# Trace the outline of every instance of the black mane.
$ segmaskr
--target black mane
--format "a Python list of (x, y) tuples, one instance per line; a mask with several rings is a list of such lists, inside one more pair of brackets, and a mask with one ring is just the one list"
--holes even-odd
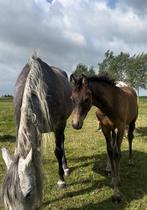
[(86, 78), (89, 80), (87, 81), (101, 82), (107, 83), (107, 84), (115, 86), (115, 80), (110, 78), (110, 77), (106, 75), (101, 75), (103, 76), (93, 76)]
[[(116, 81), (113, 79), (112, 79), (107, 75), (104, 75), (100, 76), (88, 76), (87, 78), (88, 82), (95, 82), (104, 83), (114, 86), (116, 85)], [(82, 87), (82, 79), (84, 78), (80, 77), (77, 81), (77, 85), (78, 89), (81, 89)]]

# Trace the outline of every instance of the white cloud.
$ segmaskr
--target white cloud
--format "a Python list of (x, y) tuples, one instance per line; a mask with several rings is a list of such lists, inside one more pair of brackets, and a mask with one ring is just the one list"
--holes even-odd
[(0, 0), (0, 12), (1, 16), (0, 23), (0, 74), (4, 74), (0, 79), (0, 92), (11, 92), (14, 86), (16, 78), (34, 49), (39, 49), (40, 55), (46, 62), (60, 67), (71, 73), (74, 67), (80, 62), (90, 65), (96, 65), (101, 60), (106, 50), (110, 49), (117, 53), (121, 51), (125, 51), (132, 54), (146, 51), (147, 47), (147, 16), (145, 12), (147, 3), (145, 1), (141, 0), (143, 6), (139, 6), (137, 0), (135, 1), (119, 0), (114, 9), (110, 8), (107, 4), (107, 0), (57, 0), (53, 0), (51, 4), (45, 0), (20, 0), (22, 1), (16, 0), (14, 4), (12, 4), (11, 0)]

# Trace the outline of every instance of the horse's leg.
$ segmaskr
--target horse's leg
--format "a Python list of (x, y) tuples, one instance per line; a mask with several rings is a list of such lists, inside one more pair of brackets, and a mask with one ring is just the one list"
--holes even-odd
[(64, 133), (64, 128), (61, 133), (61, 145), (63, 152), (62, 165), (64, 171), (64, 175), (67, 176), (71, 175), (70, 174), (70, 169), (68, 168), (66, 156), (65, 154), (64, 143), (65, 138)]
[(134, 137), (133, 133), (135, 128), (135, 121), (134, 121), (130, 123), (129, 126), (128, 135), (129, 149), (129, 160), (128, 164), (130, 165), (134, 165), (133, 159), (132, 156), (132, 142)]
[[(106, 175), (110, 175), (111, 173), (111, 169), (112, 171), (111, 166), (111, 162), (108, 154), (107, 156), (107, 163), (105, 171)], [(112, 148), (113, 147), (115, 142), (116, 136), (115, 130), (112, 130), (111, 143)]]
[(66, 185), (64, 179), (64, 172), (62, 164), (63, 157), (64, 155), (63, 147), (64, 139), (63, 141), (64, 137), (64, 129), (59, 129), (55, 131), (55, 144), (56, 142), (55, 154), (58, 161), (59, 168), (59, 172), (58, 170), (60, 180), (57, 183), (57, 185), (61, 188), (65, 187)]
[(103, 124), (102, 126), (102, 130), (106, 140), (107, 148), (107, 165), (105, 171), (105, 173), (110, 174), (111, 172), (112, 178), (112, 180), (115, 175), (114, 172), (114, 167), (113, 152), (112, 141), (111, 130), (105, 126)]
[(118, 130), (116, 136), (114, 140), (113, 150), (114, 164), (114, 173), (115, 175), (113, 179), (112, 178), (112, 183), (114, 187), (113, 195), (112, 197), (112, 201), (116, 202), (120, 202), (121, 200), (121, 198), (119, 190), (120, 179), (119, 174), (119, 167), (121, 156), (121, 145), (124, 133), (124, 128), (122, 128)]
[(111, 167), (111, 163), (108, 153), (107, 156), (107, 160), (105, 172), (106, 176), (112, 175), (111, 174), (111, 170), (112, 171)]

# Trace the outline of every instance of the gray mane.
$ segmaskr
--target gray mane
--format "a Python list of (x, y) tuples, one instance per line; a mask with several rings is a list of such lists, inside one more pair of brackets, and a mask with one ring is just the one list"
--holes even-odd
[[(18, 161), (19, 157), (16, 157), (14, 160), (14, 161), (11, 165), (8, 171), (7, 172), (6, 176), (4, 178), (1, 190), (1, 197), (4, 202), (5, 207), (8, 208), (8, 206), (12, 206), (14, 208), (13, 203), (13, 202), (21, 199), (21, 192), (19, 183), (18, 170)], [(14, 192), (16, 193), (13, 193)]]
[(40, 147), (41, 136), (41, 132), (37, 126), (40, 119), (39, 120), (34, 110), (36, 109), (35, 105), (32, 100), (32, 95), (35, 95), (34, 96), (38, 102), (39, 108), (40, 108), (41, 118), (45, 120), (46, 127), (51, 127), (51, 122), (50, 115), (46, 99), (45, 85), (43, 81), (43, 76), (39, 58), (37, 58), (32, 57), (29, 61), (30, 70), (27, 77), (24, 90), (21, 108), (21, 116), (19, 128), (18, 133), (17, 148), (16, 150), (18, 154), (25, 155), (26, 156), (32, 146), (35, 150), (39, 145)]
[[(42, 170), (41, 151), (42, 133), (53, 132), (57, 134), (57, 130), (62, 130), (59, 141), (64, 143), (62, 133), (65, 127), (67, 118), (68, 118), (72, 110), (72, 105), (70, 97), (71, 95), (71, 87), (67, 79), (66, 73), (58, 68), (50, 66), (39, 58), (33, 55), (26, 64), (17, 80), (14, 99), (17, 133), (15, 153), (14, 161), (7, 150), (8, 149), (3, 148), (2, 155), (7, 167), (7, 171), (2, 186), (2, 200), (5, 205), (5, 208), (11, 210), (34, 210), (41, 200), (42, 196), (42, 185), (43, 187)], [(64, 184), (64, 178), (59, 172), (60, 179), (57, 183)], [(63, 165), (68, 169), (64, 152), (64, 161)], [(57, 155), (56, 155), (58, 161), (59, 169), (61, 171), (60, 161)], [(55, 153), (59, 153), (58, 147)], [(62, 147), (59, 149), (63, 150)]]
[[(17, 201), (23, 199), (20, 188), (18, 170), (19, 157), (26, 158), (31, 148), (33, 152), (32, 161), (32, 172), (35, 175), (31, 175), (35, 177), (36, 184), (35, 189), (37, 199), (40, 200), (42, 196), (42, 166), (41, 161), (40, 144), (42, 138), (41, 131), (38, 124), (41, 119), (44, 119), (46, 126), (50, 127), (51, 122), (50, 121), (50, 116), (46, 99), (45, 87), (43, 81), (42, 69), (38, 58), (31, 57), (29, 61), (28, 65), (30, 69), (27, 76), (23, 93), (21, 109), (21, 114), (19, 128), (18, 127), (17, 143), (15, 151), (15, 155), (14, 160), (9, 169), (8, 169), (3, 182), (1, 192), (2, 192), (1, 196), (3, 203), (4, 201), (5, 208), (11, 209), (18, 209), (15, 205)], [(41, 113), (41, 118), (38, 118), (34, 110), (36, 109), (32, 99), (32, 93), (36, 97)]]

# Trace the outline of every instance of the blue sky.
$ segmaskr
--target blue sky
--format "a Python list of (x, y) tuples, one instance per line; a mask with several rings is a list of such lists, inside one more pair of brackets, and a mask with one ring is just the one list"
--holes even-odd
[(118, 0), (108, 0), (107, 5), (108, 3), (108, 6), (112, 7), (110, 8), (115, 8), (117, 1)]
[(52, 3), (53, 0), (47, 0), (47, 2)]
[[(109, 5), (111, 8), (115, 8), (115, 6), (118, 0), (107, 0), (108, 7)], [(54, 1), (52, 0), (47, 0), (47, 2), (52, 3)], [(100, 0), (96, 0), (98, 1)]]
[(17, 4), (11, 4), (11, 0), (0, 0), (0, 12), (1, 16), (0, 21), (0, 75), (0, 95), (5, 94), (12, 94), (14, 90), (16, 80), (20, 72), (34, 50), (37, 50), (41, 58), (47, 62), (48, 64), (57, 66), (65, 70), (70, 75), (73, 71), (78, 63), (83, 63), (89, 66), (93, 65), (97, 72), (99, 62), (104, 58), (104, 54), (108, 49), (112, 50), (115, 54), (119, 54), (121, 51), (129, 53), (132, 55), (144, 52), (147, 53), (147, 1), (145, 0), (93, 0), (53, 0), (50, 5), (51, 0), (31, 0), (27, 1), (25, 0), (17, 1)]

